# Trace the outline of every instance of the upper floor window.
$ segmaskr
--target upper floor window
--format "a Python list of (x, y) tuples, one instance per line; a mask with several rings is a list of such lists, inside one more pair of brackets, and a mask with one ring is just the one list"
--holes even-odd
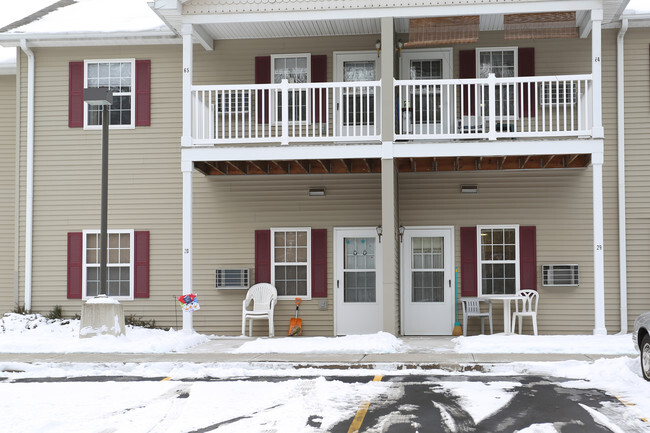
[[(113, 103), (109, 110), (110, 124), (112, 128), (135, 128), (135, 105), (134, 101), (135, 89), (135, 59), (122, 59), (120, 60), (88, 60), (84, 61), (85, 71), (85, 87), (107, 87), (113, 91)], [(92, 128), (101, 126), (102, 122), (101, 118), (102, 106), (93, 106), (86, 104), (84, 115), (84, 127)]]
[[(518, 76), (517, 63), (517, 48), (484, 48), (476, 50), (477, 56), (477, 77), (482, 78), (487, 78), (489, 74), (493, 74), (498, 78), (509, 78)], [(498, 85), (496, 90), (495, 99), (495, 105), (496, 111), (495, 115), (499, 116), (516, 117), (516, 86), (513, 84)], [(486, 113), (484, 114), (489, 115), (489, 105), (487, 100), (488, 96), (486, 91), (484, 97), (486, 101), (484, 105)]]
[[(277, 84), (285, 79), (292, 84), (303, 84), (311, 82), (311, 69), (310, 71), (311, 58), (311, 54), (288, 54), (284, 55), (271, 55), (271, 82)], [(288, 92), (288, 120), (292, 122), (308, 122), (309, 118), (309, 105), (310, 93), (305, 89), (303, 90), (293, 90)], [(276, 101), (273, 105), (274, 107), (272, 120), (277, 121), (282, 121), (282, 104), (279, 92)]]

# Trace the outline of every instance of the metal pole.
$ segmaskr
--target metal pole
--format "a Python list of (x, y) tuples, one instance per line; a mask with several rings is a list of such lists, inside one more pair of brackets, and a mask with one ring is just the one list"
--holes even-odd
[(108, 253), (107, 214), (108, 190), (108, 144), (109, 122), (109, 105), (103, 105), (102, 118), (102, 156), (101, 179), (101, 210), (100, 233), (100, 284), (99, 295), (108, 295), (107, 264)]

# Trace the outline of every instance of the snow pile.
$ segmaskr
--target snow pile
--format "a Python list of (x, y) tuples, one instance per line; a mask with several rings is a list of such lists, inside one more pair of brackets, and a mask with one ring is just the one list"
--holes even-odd
[(245, 343), (238, 348), (233, 350), (232, 353), (339, 353), (396, 353), (402, 350), (402, 341), (391, 334), (384, 332), (374, 334), (364, 335), (352, 335), (341, 337), (322, 337), (294, 338), (290, 337), (269, 339), (258, 339)]
[(630, 355), (637, 355), (630, 334), (614, 335), (546, 335), (542, 336), (524, 335), (513, 335), (497, 334), (495, 335), (482, 335), (466, 337), (459, 337), (452, 340), (455, 345), (455, 351), (459, 353), (548, 353), (581, 354)]
[(79, 339), (79, 331), (80, 321), (75, 319), (67, 320), (50, 320), (38, 314), (23, 315), (12, 313), (7, 313), (0, 320), (0, 353), (154, 353), (179, 352), (210, 340), (207, 336), (194, 333), (190, 334), (172, 329), (168, 331), (157, 329), (147, 329), (139, 327), (127, 326), (126, 335), (116, 337), (109, 335), (96, 336), (92, 338)]

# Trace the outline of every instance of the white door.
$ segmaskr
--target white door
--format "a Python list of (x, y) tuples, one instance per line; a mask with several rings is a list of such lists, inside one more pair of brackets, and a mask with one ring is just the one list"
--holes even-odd
[[(338, 88), (334, 90), (335, 115), (335, 129), (338, 136), (360, 137), (379, 134), (379, 108), (380, 98), (373, 87), (365, 86), (349, 86), (351, 87)], [(377, 81), (380, 77), (379, 58), (374, 50), (365, 52), (334, 52), (334, 82), (343, 82), (347, 83)]]
[[(419, 85), (410, 88), (409, 95), (403, 95), (409, 99), (401, 103), (410, 109), (405, 111), (402, 121), (404, 132), (413, 133), (434, 133), (438, 134), (450, 133), (455, 126), (456, 116), (452, 109), (453, 96), (448, 92), (449, 88), (444, 86)], [(451, 49), (417, 49), (415, 50), (403, 50), (401, 55), (400, 76), (401, 80), (436, 80), (452, 78), (452, 56)]]
[(404, 335), (452, 335), (455, 319), (455, 286), (452, 256), (453, 228), (407, 228), (404, 233), (402, 249), (402, 279), (403, 331)]
[(363, 334), (380, 332), (383, 326), (382, 303), (381, 247), (375, 227), (371, 228), (334, 229), (334, 252), (335, 274), (334, 278), (335, 290), (335, 335)]

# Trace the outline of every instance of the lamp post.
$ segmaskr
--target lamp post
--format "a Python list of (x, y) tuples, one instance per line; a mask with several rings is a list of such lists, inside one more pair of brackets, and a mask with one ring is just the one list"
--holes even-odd
[(100, 229), (100, 277), (98, 294), (108, 296), (107, 265), (108, 250), (107, 217), (108, 187), (108, 158), (109, 108), (113, 101), (113, 93), (108, 87), (100, 87), (98, 88), (84, 88), (84, 101), (90, 105), (102, 107), (102, 153), (101, 176), (101, 206)]

